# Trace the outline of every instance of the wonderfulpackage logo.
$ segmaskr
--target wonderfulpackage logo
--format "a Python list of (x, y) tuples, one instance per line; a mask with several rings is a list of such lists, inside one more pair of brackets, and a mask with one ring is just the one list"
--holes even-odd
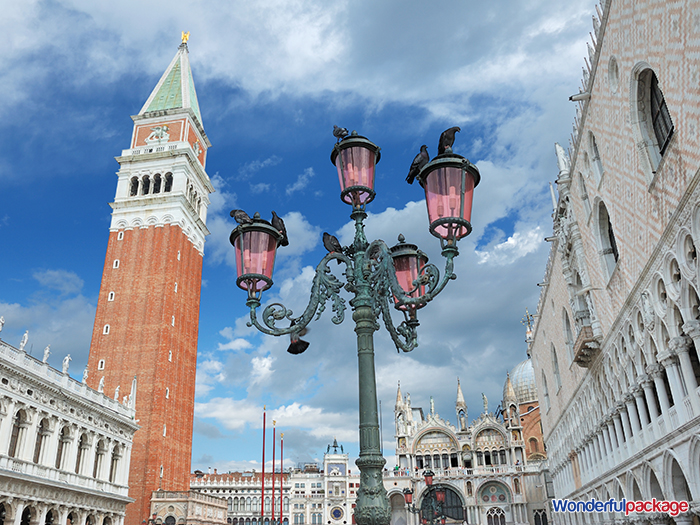
[(605, 512), (623, 512), (627, 515), (634, 513), (666, 513), (674, 517), (689, 510), (689, 503), (686, 501), (659, 501), (655, 499), (643, 501), (628, 501), (625, 499), (618, 501), (612, 498), (607, 501), (599, 501), (594, 498), (587, 501), (573, 501), (565, 499), (554, 499), (553, 504), (554, 512), (585, 512), (589, 513), (594, 512), (598, 513)]

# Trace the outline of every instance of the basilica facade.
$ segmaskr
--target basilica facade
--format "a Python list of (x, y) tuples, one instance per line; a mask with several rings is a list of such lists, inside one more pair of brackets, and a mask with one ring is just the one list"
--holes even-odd
[[(431, 494), (438, 488), (446, 489), (445, 501), (441, 510), (447, 522), (492, 525), (509, 523), (542, 525), (548, 523), (545, 472), (546, 464), (539, 417), (539, 405), (531, 360), (527, 359), (513, 369), (506, 380), (500, 409), (492, 413), (488, 411), (488, 400), (484, 397), (483, 413), (469, 424), (467, 406), (458, 380), (455, 408), (456, 425), (442, 418), (435, 412), (432, 399), (429, 411), (413, 406), (409, 394), (403, 395), (399, 385), (395, 408), (396, 438), (396, 466), (393, 478), (384, 481), (392, 506), (392, 525), (417, 525), (427, 510)], [(422, 512), (418, 515), (408, 511), (404, 502), (405, 490), (413, 492), (416, 506)], [(432, 486), (426, 485), (425, 472), (433, 472)]]
[(700, 310), (697, 245), (700, 241), (700, 124), (698, 81), (700, 77), (700, 1), (695, 0), (663, 1), (655, 0), (604, 0), (596, 8), (581, 87), (571, 98), (578, 108), (568, 152), (557, 144), (559, 196), (554, 213), (554, 235), (539, 302), (530, 347), (541, 400), (542, 421), (556, 497), (572, 500), (672, 500), (689, 502), (690, 511), (673, 517), (658, 513), (631, 514), (606, 511), (593, 514), (555, 513), (554, 522), (571, 524), (588, 522), (697, 523), (700, 512), (700, 359)]

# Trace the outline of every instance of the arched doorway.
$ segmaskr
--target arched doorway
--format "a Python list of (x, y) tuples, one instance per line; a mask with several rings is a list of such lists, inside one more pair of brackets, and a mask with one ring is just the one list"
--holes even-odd
[[(441, 486), (445, 491), (445, 500), (442, 506), (442, 513), (446, 518), (462, 523), (464, 520), (464, 504), (458, 493), (451, 488), (446, 486)], [(432, 486), (430, 489), (422, 494), (421, 509), (421, 518), (426, 518), (430, 522), (431, 502), (431, 498), (437, 502), (435, 492), (436, 486)]]
[(403, 494), (399, 493), (395, 493), (390, 496), (391, 516), (391, 520), (390, 525), (407, 525), (407, 512), (405, 508), (405, 500)]

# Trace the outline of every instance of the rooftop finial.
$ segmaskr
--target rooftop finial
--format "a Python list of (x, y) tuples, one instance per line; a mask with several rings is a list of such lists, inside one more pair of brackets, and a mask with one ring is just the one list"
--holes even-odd
[(526, 342), (529, 343), (532, 341), (532, 322), (534, 318), (532, 314), (531, 315), (526, 307), (526, 311), (525, 315), (521, 321), (521, 325), (522, 324), (526, 326)]
[(182, 43), (185, 44), (188, 42), (190, 36), (190, 32), (189, 31), (187, 32), (182, 31), (181, 34)]

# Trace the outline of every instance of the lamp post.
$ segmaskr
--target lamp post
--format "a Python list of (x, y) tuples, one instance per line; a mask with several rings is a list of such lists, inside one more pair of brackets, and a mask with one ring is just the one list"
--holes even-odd
[(437, 487), (431, 489), (434, 475), (432, 471), (428, 470), (423, 474), (428, 492), (424, 498), (421, 507), (416, 507), (413, 501), (413, 490), (407, 487), (403, 490), (406, 506), (406, 510), (414, 514), (420, 514), (420, 521), (422, 525), (434, 525), (438, 523), (445, 525), (446, 519), (442, 509), (445, 498), (446, 492), (443, 487)]
[[(283, 238), (282, 234), (256, 213), (252, 221), (241, 224), (232, 231), (230, 241), (235, 248), (238, 278), (237, 285), (248, 292), (246, 304), (250, 310), (250, 325), (269, 335), (290, 335), (294, 341), (314, 317), (318, 318), (325, 309), (327, 300), (332, 301), (333, 323), (340, 324), (344, 319), (347, 301), (339, 294), (343, 288), (355, 296), (350, 300), (357, 337), (359, 394), (359, 457), (356, 463), (361, 472), (355, 514), (358, 525), (386, 525), (390, 522), (391, 510), (382, 479), (382, 470), (386, 460), (381, 456), (374, 361), (373, 333), (380, 328), (377, 321), (380, 315), (397, 349), (407, 352), (417, 347), (417, 312), (443, 290), (448, 281), (457, 278), (453, 272), (453, 260), (458, 254), (457, 241), (469, 234), (473, 191), (480, 179), (478, 169), (466, 159), (449, 151), (423, 167), (417, 178), (425, 191), (431, 234), (439, 238), (446, 263), (442, 279), (439, 271), (415, 245), (407, 244), (401, 236), (399, 244), (390, 249), (381, 239), (369, 243), (364, 232), (365, 206), (375, 198), (374, 185), (375, 166), (380, 159), (380, 147), (354, 132), (336, 144), (331, 154), (331, 162), (336, 166), (341, 188), (341, 200), (352, 206), (351, 218), (355, 221), (355, 237), (351, 245), (327, 254), (317, 266), (308, 306), (299, 318), (282, 304), (274, 303), (265, 307), (259, 321), (257, 313), (263, 292), (271, 287), (276, 249)], [(346, 266), (344, 283), (332, 273), (328, 265), (334, 259)], [(395, 327), (390, 314), (390, 302), (404, 314), (404, 320)], [(291, 322), (287, 328), (275, 327), (284, 318)]]

